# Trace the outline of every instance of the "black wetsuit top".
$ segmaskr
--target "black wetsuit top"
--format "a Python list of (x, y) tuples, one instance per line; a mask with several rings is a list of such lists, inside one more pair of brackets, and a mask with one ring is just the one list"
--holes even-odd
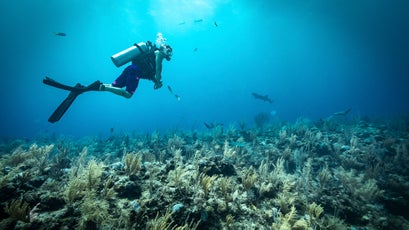
[(137, 65), (142, 71), (142, 79), (154, 80), (155, 79), (156, 67), (156, 57), (154, 51), (155, 51), (155, 47), (150, 46), (152, 47), (149, 47), (149, 51), (145, 53), (140, 55), (137, 59), (133, 60), (132, 59), (132, 64)]

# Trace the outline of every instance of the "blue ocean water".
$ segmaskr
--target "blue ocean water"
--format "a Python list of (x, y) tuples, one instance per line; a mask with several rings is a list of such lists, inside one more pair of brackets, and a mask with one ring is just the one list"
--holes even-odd
[[(270, 113), (280, 120), (293, 121), (302, 116), (313, 120), (327, 117), (335, 112), (351, 108), (352, 116), (396, 116), (407, 115), (409, 111), (409, 1), (401, 0), (390, 1), (382, 0), (331, 1), (295, 0), (284, 1), (196, 0), (160, 0), (146, 1), (138, 0), (110, 1), (104, 0), (90, 1), (70, 0), (4, 1), (0, 3), (1, 25), (0, 46), (2, 52), (0, 74), (1, 125), (0, 136), (29, 137), (43, 133), (53, 133), (77, 136), (109, 133), (111, 128), (120, 131), (144, 131), (178, 129), (204, 129), (203, 122), (215, 122), (227, 125), (243, 121), (254, 126), (254, 116), (261, 112)], [(116, 68), (109, 59), (111, 55), (128, 47), (136, 42), (154, 40), (157, 32), (162, 32), (174, 49), (173, 60), (164, 63), (163, 75), (164, 87), (154, 91), (152, 82), (142, 80), (135, 94), (130, 100), (105, 92), (91, 92), (80, 95), (61, 120), (53, 125), (46, 120), (68, 93), (41, 83), (45, 75), (72, 86), (78, 82), (86, 85), (98, 80), (107, 83), (112, 82), (126, 67)], [(275, 102), (268, 103), (252, 98), (252, 92), (270, 96)], [(180, 102), (167, 90), (167, 85), (171, 86), (174, 92), (181, 96)], [(67, 36), (56, 36), (54, 32), (64, 32)]]

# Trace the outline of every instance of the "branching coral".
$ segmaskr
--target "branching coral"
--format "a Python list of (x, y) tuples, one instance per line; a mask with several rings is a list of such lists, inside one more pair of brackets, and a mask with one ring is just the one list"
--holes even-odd
[(323, 229), (340, 230), (346, 230), (348, 229), (344, 222), (344, 221), (339, 218), (335, 216), (327, 216), (325, 219), (324, 224), (323, 222), (322, 227)]
[(263, 159), (260, 164), (258, 168), (258, 172), (260, 177), (263, 181), (267, 181), (269, 179), (270, 167), (270, 166), (267, 160), (265, 159)]
[(103, 163), (98, 163), (92, 159), (88, 165), (87, 169), (81, 167), (78, 169), (73, 169), (70, 176), (67, 186), (65, 190), (65, 199), (67, 203), (71, 204), (78, 199), (84, 196), (87, 192), (94, 191), (98, 188), (100, 184), (103, 167)]
[(169, 182), (177, 187), (179, 190), (180, 191), (189, 180), (186, 179), (186, 176), (188, 176), (188, 170), (181, 165), (169, 172), (168, 177)]
[(247, 170), (242, 178), (242, 183), (245, 190), (248, 190), (254, 186), (257, 179), (257, 175), (252, 169), (248, 169), (250, 170)]
[(6, 213), (10, 215), (10, 217), (20, 220), (24, 222), (30, 222), (30, 209), (29, 204), (21, 199), (15, 199), (8, 203), (4, 209)]
[(324, 211), (324, 209), (319, 205), (318, 205), (314, 202), (308, 205), (308, 212), (309, 216), (313, 219), (318, 219)]
[(19, 146), (21, 147), (16, 148), (11, 155), (5, 157), (5, 161), (4, 165), (11, 166), (17, 166), (22, 163), (28, 159), (30, 159), (30, 153), (26, 151), (24, 151), (23, 147)]
[(282, 212), (287, 213), (290, 209), (290, 207), (294, 204), (295, 200), (296, 197), (291, 195), (290, 197), (287, 193), (283, 193), (283, 192), (278, 194), (277, 198), (276, 198), (272, 201), (279, 207)]
[(200, 178), (199, 182), (201, 186), (204, 193), (205, 197), (207, 197), (213, 184), (213, 182), (217, 179), (217, 175), (209, 176), (203, 173), (198, 177)]
[(54, 146), (53, 144), (40, 147), (36, 144), (34, 144), (30, 146), (29, 151), (33, 158), (36, 159), (36, 166), (41, 173), (45, 168), (47, 165), (47, 163), (48, 157), (51, 151), (53, 150)]
[(79, 228), (82, 229), (86, 229), (89, 222), (94, 222), (100, 230), (105, 223), (106, 225), (110, 221), (109, 218), (108, 208), (109, 206), (107, 201), (105, 200), (97, 199), (97, 198), (94, 192), (89, 192), (84, 198), (79, 208), (81, 212), (81, 218), (79, 222)]
[(172, 219), (172, 212), (168, 211), (162, 216), (161, 215), (160, 217), (158, 212), (155, 218), (155, 219), (149, 221), (146, 226), (146, 230), (197, 230), (199, 223), (200, 225), (200, 221), (195, 223), (193, 221), (189, 222), (185, 221), (185, 224), (181, 226), (177, 226)]
[(322, 191), (330, 180), (331, 180), (332, 177), (331, 172), (326, 164), (321, 170), (318, 175), (318, 179), (320, 191)]
[(141, 158), (140, 154), (132, 153), (128, 153), (130, 154), (126, 154), (123, 159), (125, 167), (125, 171), (128, 176), (135, 175), (141, 168)]
[(171, 227), (173, 223), (173, 222), (171, 219), (172, 212), (168, 211), (162, 216), (161, 215), (160, 217), (158, 212), (154, 220), (149, 221), (146, 227), (146, 230), (162, 230), (175, 229)]
[(308, 226), (312, 227), (314, 229), (318, 228), (316, 227), (318, 226), (322, 226), (322, 222), (324, 221), (320, 221), (320, 219), (324, 211), (323, 207), (321, 205), (317, 205), (314, 201), (313, 203), (309, 204), (307, 208), (308, 214)]
[(64, 196), (65, 200), (68, 204), (72, 204), (73, 203), (78, 199), (82, 197), (85, 193), (85, 189), (87, 185), (85, 180), (81, 178), (71, 175), (67, 185), (64, 191)]
[(230, 178), (226, 177), (221, 177), (218, 181), (220, 190), (224, 198), (225, 202), (228, 202), (230, 199), (230, 192), (232, 189), (232, 183)]
[(302, 197), (308, 201), (309, 195), (312, 194), (312, 187), (311, 183), (312, 181), (311, 177), (312, 165), (312, 159), (310, 158), (308, 158), (306, 162), (305, 162), (301, 172), (299, 173), (298, 182), (298, 191), (301, 193), (299, 194), (303, 193), (304, 197)]
[(287, 130), (282, 128), (282, 129), (279, 130), (279, 141), (280, 143), (284, 143), (287, 137)]
[(182, 149), (179, 148), (177, 149), (173, 147), (170, 148), (172, 149), (170, 149), (172, 153), (174, 161), (175, 161), (177, 166), (183, 165)]
[(266, 124), (270, 121), (270, 114), (263, 112), (262, 112), (255, 115), (254, 120), (257, 126), (257, 127), (261, 129)]
[(286, 177), (286, 174), (284, 169), (284, 165), (285, 161), (284, 158), (280, 157), (282, 158), (278, 158), (276, 162), (273, 166), (274, 168), (272, 172), (270, 173), (269, 178), (274, 187), (279, 187), (279, 185), (281, 185)]
[(184, 139), (178, 136), (179, 135), (174, 134), (174, 136), (172, 138), (168, 139), (168, 143), (166, 144), (169, 146), (167, 146), (169, 150), (172, 148), (176, 149), (180, 149), (184, 147), (185, 141), (183, 140)]
[(383, 194), (383, 190), (380, 190), (376, 183), (376, 180), (374, 179), (368, 179), (370, 180), (366, 180), (363, 185), (356, 189), (353, 194), (363, 200), (363, 201), (370, 202), (377, 199), (379, 196)]
[(308, 215), (299, 219), (297, 219), (297, 212), (295, 206), (291, 206), (288, 213), (284, 215), (279, 211), (275, 222), (272, 225), (272, 229), (283, 230), (301, 230), (316, 229), (320, 226), (323, 226), (322, 222), (318, 223), (318, 219), (323, 211), (322, 206), (313, 203), (308, 206)]
[(13, 153), (9, 156), (5, 158), (5, 165), (12, 166), (17, 166), (23, 163), (32, 167), (36, 167), (41, 173), (43, 171), (47, 164), (48, 157), (51, 151), (53, 150), (54, 146), (53, 144), (49, 145), (41, 146), (36, 145), (38, 144), (32, 144), (29, 148), (28, 150), (24, 150), (23, 147), (19, 147), (13, 151)]
[(95, 225), (100, 228), (106, 223), (110, 221), (110, 216), (108, 210), (109, 205), (106, 199), (110, 199), (116, 195), (112, 187), (112, 178), (109, 178), (106, 182), (101, 192), (99, 192), (104, 164), (101, 162), (99, 163), (94, 160), (89, 160), (87, 167), (82, 166), (82, 163), (77, 162), (78, 169), (74, 168), (71, 173), (65, 192), (65, 199), (68, 204), (79, 204), (79, 209), (81, 212), (81, 218), (78, 223), (78, 227), (81, 229), (87, 228), (91, 225)]
[[(8, 148), (8, 152), (1, 149), (0, 189), (2, 193), (3, 214), (7, 221), (19, 224), (18, 228), (47, 228), (128, 229), (196, 229), (199, 219), (204, 222), (200, 228), (217, 229), (290, 229), (301, 230), (324, 229), (346, 229), (346, 225), (360, 228), (401, 228), (408, 225), (407, 218), (397, 216), (405, 211), (406, 186), (408, 179), (405, 166), (409, 145), (407, 132), (397, 133), (385, 127), (367, 125), (365, 120), (355, 127), (339, 124), (337, 132), (325, 132), (319, 124), (292, 126), (286, 123), (279, 127), (272, 124), (264, 129), (252, 128), (240, 131), (231, 126), (228, 132), (213, 136), (210, 130), (181, 133), (179, 137), (173, 131), (156, 140), (151, 141), (146, 133), (140, 135), (136, 132), (128, 135), (124, 145), (123, 137), (112, 136), (108, 141), (92, 138), (73, 145), (72, 150), (53, 150), (52, 146), (31, 145), (31, 140), (22, 143), (20, 148)], [(36, 220), (29, 223), (30, 212), (28, 204), (33, 204), (41, 199), (41, 213)], [(71, 162), (70, 157), (80, 152), (82, 156)], [(174, 211), (165, 213), (168, 208), (185, 206)], [(25, 198), (13, 200), (15, 192)], [(88, 148), (91, 154), (97, 161), (87, 156)], [(48, 165), (48, 161), (53, 155), (55, 160)], [(104, 166), (99, 159), (103, 159), (108, 166)], [(60, 195), (64, 195), (65, 205)], [(118, 156), (124, 157), (118, 162)], [(60, 172), (53, 176), (53, 171)]]
[(377, 199), (383, 192), (377, 185), (375, 179), (371, 179), (365, 180), (365, 174), (359, 174), (357, 176), (355, 170), (346, 171), (341, 167), (335, 171), (337, 175), (340, 179), (347, 190), (347, 192), (350, 192), (354, 197), (358, 198), (364, 202), (371, 202)]
[(89, 163), (88, 168), (87, 179), (88, 183), (87, 183), (89, 191), (90, 190), (96, 190), (99, 186), (101, 181), (101, 177), (103, 170), (103, 163), (98, 163), (94, 160), (91, 160)]
[(116, 195), (116, 193), (113, 185), (114, 185), (113, 177), (111, 176), (105, 181), (104, 186), (104, 187), (101, 192), (102, 197), (108, 200), (111, 199), (113, 199)]
[(233, 148), (229, 147), (228, 141), (226, 140), (224, 144), (223, 153), (223, 159), (236, 159), (237, 155), (236, 157), (237, 151)]
[(294, 219), (296, 214), (296, 209), (293, 205), (290, 210), (287, 214), (284, 215), (280, 212), (278, 216), (277, 222), (273, 223), (272, 225), (272, 229), (275, 230), (288, 230), (292, 229), (292, 224), (294, 223)]
[(278, 195), (273, 201), (280, 209), (283, 213), (286, 213), (290, 211), (290, 207), (294, 205), (295, 202), (298, 195), (296, 192), (292, 192), (293, 188), (295, 187), (296, 183), (292, 178), (288, 177), (285, 177), (283, 183), (283, 187), (282, 191), (279, 192)]
[(225, 227), (228, 229), (232, 229), (232, 226), (235, 221), (235, 219), (233, 215), (229, 214), (228, 214), (225, 219)]

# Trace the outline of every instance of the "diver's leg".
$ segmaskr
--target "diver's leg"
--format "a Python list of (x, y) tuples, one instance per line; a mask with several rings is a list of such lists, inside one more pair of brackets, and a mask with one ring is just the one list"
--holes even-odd
[(115, 80), (111, 85), (114, 87), (122, 88), (123, 87), (126, 85), (126, 81), (130, 71), (132, 65), (131, 65), (127, 67), (123, 70), (123, 71)]
[(133, 64), (124, 69), (124, 70), (118, 78), (111, 84), (101, 84), (100, 88), (98, 89), (101, 91), (106, 91), (122, 96), (126, 98), (130, 98), (132, 95), (132, 94), (121, 88), (123, 87), (127, 84), (127, 80), (130, 75), (132, 75), (133, 69)]
[(122, 96), (126, 98), (130, 98), (132, 95), (132, 94), (125, 90), (121, 88), (115, 87), (110, 84), (102, 84), (100, 87), (100, 91), (106, 91)]
[(132, 65), (130, 69), (129, 73), (127, 77), (126, 84), (126, 91), (132, 94), (134, 94), (134, 93), (138, 86), (140, 78), (142, 77), (142, 72), (138, 66), (136, 65)]

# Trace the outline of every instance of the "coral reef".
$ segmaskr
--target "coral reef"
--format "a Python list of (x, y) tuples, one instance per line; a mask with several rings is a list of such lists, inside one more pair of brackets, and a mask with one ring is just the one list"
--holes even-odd
[(329, 119), (313, 122), (302, 117), (294, 123), (270, 123), (261, 113), (256, 118), (256, 127), (248, 127), (242, 121), (237, 128), (233, 125), (226, 129), (218, 130), (191, 131), (177, 130), (167, 133), (114, 133), (106, 140), (88, 136), (78, 140), (52, 136), (29, 140), (0, 141), (0, 229), (7, 229), (282, 229), (409, 229), (409, 216), (406, 211), (409, 207), (409, 128), (408, 119), (390, 120)]

